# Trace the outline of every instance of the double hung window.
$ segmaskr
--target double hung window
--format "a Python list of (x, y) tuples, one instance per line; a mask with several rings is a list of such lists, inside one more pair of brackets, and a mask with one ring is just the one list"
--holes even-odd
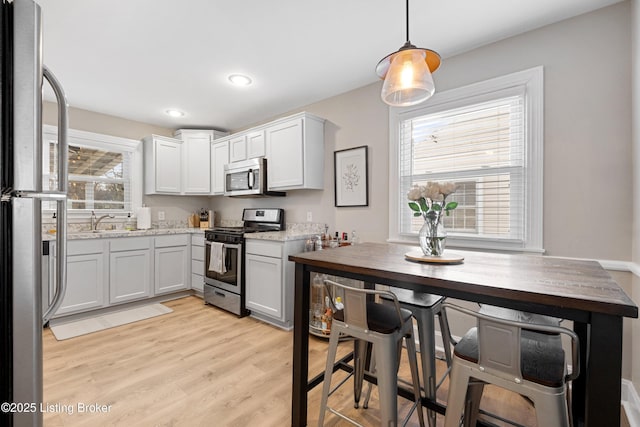
[[(142, 168), (140, 146), (140, 142), (132, 140), (85, 132), (69, 130), (68, 162), (69, 178), (67, 207), (70, 213), (88, 213), (93, 210), (109, 213), (128, 213), (141, 205), (141, 183), (136, 181), (136, 177), (141, 177)], [(43, 133), (43, 188), (52, 189), (57, 188), (57, 165), (58, 161), (57, 148), (58, 141), (55, 127), (45, 126)], [(45, 204), (43, 208), (53, 210), (54, 206)]]
[(430, 181), (455, 182), (458, 190), (446, 200), (458, 202), (458, 207), (443, 221), (448, 233), (448, 246), (542, 251), (542, 68), (537, 68), (435, 95), (425, 106), (390, 110), (391, 151), (390, 156), (390, 240), (414, 240), (422, 224), (422, 218), (413, 216), (407, 204), (407, 193), (413, 185), (423, 185)]

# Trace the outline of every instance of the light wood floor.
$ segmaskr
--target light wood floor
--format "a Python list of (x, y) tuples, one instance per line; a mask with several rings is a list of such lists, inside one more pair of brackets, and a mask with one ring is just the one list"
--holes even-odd
[[(44, 402), (49, 405), (59, 404), (74, 408), (73, 415), (68, 411), (44, 413), (45, 426), (260, 426), (290, 426), (292, 359), (292, 334), (249, 318), (242, 319), (203, 304), (202, 300), (194, 296), (164, 303), (175, 311), (166, 315), (63, 341), (57, 341), (47, 328), (44, 332)], [(535, 416), (529, 404), (520, 396), (489, 387), (483, 398), (483, 407), (526, 425), (535, 425)], [(377, 395), (375, 387), (369, 409), (353, 409), (351, 383), (347, 383), (330, 398), (330, 405), (360, 420), (361, 424), (374, 426), (378, 424)], [(321, 372), (325, 364), (327, 341), (312, 336), (310, 340), (310, 373)], [(317, 422), (321, 386), (309, 392), (309, 425), (313, 427)], [(77, 403), (111, 405), (107, 413), (77, 413)], [(328, 412), (325, 426), (349, 425)], [(403, 415), (408, 409), (408, 402), (400, 397), (399, 406)], [(446, 382), (438, 393), (439, 399), (446, 399)], [(349, 349), (350, 343), (343, 343), (340, 350), (344, 355)], [(401, 375), (407, 376), (408, 369), (404, 362)], [(415, 413), (409, 425), (418, 426)], [(438, 416), (438, 426), (442, 426), (443, 418)], [(444, 363), (439, 363), (438, 369), (444, 369)]]

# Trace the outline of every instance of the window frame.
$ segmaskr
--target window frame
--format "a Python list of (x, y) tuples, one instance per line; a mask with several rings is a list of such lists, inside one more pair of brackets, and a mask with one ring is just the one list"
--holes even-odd
[(524, 191), (524, 220), (523, 241), (472, 236), (467, 237), (451, 236), (447, 237), (447, 246), (459, 248), (544, 253), (543, 240), (543, 196), (544, 94), (543, 67), (540, 66), (437, 93), (426, 104), (409, 107), (389, 107), (389, 242), (409, 244), (416, 244), (417, 233), (409, 235), (400, 232), (400, 214), (402, 203), (407, 203), (406, 194), (400, 194), (399, 158), (401, 131), (401, 124), (404, 120), (497, 98), (502, 93), (511, 93), (524, 90), (524, 115), (525, 119), (524, 142), (525, 163), (523, 172), (526, 185)]
[[(70, 218), (88, 218), (91, 214), (92, 210), (97, 213), (104, 214), (125, 215), (130, 212), (134, 213), (142, 206), (143, 190), (143, 146), (142, 141), (91, 132), (72, 129), (68, 129), (68, 136), (69, 145), (81, 145), (89, 148), (110, 151), (130, 152), (132, 154), (130, 180), (131, 178), (131, 210), (118, 209), (67, 209), (67, 216)], [(42, 125), (43, 146), (46, 140), (46, 135), (50, 135), (56, 139), (58, 136), (57, 126), (49, 125)], [(48, 149), (43, 148), (43, 180), (48, 174), (45, 169), (44, 159), (48, 164)], [(42, 214), (53, 214), (56, 209), (46, 209), (43, 205)]]

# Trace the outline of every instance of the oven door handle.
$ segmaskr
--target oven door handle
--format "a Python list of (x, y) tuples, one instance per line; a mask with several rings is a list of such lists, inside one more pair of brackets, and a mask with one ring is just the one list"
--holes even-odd
[[(241, 244), (230, 244), (224, 243), (223, 246), (226, 249), (235, 249), (240, 250)], [(206, 240), (205, 245), (210, 246), (212, 242)]]

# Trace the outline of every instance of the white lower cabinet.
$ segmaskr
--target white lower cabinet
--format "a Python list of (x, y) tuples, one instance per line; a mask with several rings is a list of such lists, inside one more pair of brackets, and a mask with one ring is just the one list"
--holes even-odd
[[(114, 305), (190, 289), (190, 278), (193, 282), (196, 290), (203, 291), (204, 235), (193, 235), (195, 248), (191, 256), (192, 235), (188, 234), (179, 235), (127, 237), (106, 239), (101, 238), (69, 240), (67, 247), (67, 288), (63, 301), (54, 318), (108, 307)], [(56, 246), (54, 242), (50, 246), (50, 263), (51, 275), (55, 275)]]
[(190, 262), (189, 251), (190, 242), (189, 235), (171, 235), (155, 237), (155, 253), (154, 258), (155, 266), (154, 271), (155, 275), (155, 295), (189, 289)]
[(271, 241), (252, 239), (246, 239), (246, 262), (245, 266), (246, 278), (246, 294), (245, 303), (247, 308), (251, 310), (251, 315), (257, 318), (286, 329), (291, 329), (293, 316), (294, 264), (286, 259), (290, 254), (302, 252), (304, 245), (304, 240), (286, 241)]
[(131, 238), (111, 239), (110, 243), (109, 276), (109, 302), (113, 304), (151, 297), (152, 279), (151, 237), (135, 237)]
[(276, 258), (272, 257), (250, 254), (246, 254), (246, 264), (247, 284), (251, 284), (246, 287), (246, 307), (254, 312), (259, 312), (278, 320), (283, 320), (283, 296), (282, 260), (280, 257)]
[(75, 313), (103, 307), (105, 303), (105, 291), (106, 279), (105, 258), (105, 240), (83, 240), (81, 241), (69, 241), (67, 247), (67, 289), (61, 305), (56, 313), (56, 317), (62, 315)]

